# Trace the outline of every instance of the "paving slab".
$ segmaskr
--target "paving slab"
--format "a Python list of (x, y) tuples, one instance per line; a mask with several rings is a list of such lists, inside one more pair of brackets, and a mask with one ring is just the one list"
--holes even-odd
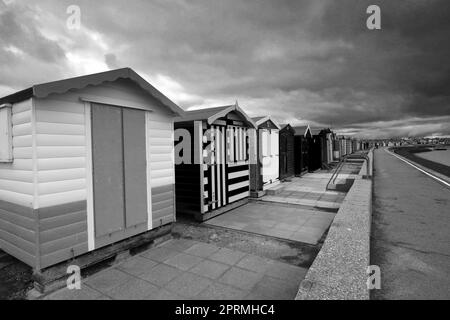
[(244, 290), (250, 291), (262, 277), (262, 274), (248, 270), (243, 269), (235, 267), (233, 267), (225, 273), (219, 280), (219, 282)]
[(133, 278), (128, 281), (117, 286), (115, 286), (111, 289), (104, 292), (110, 297), (117, 300), (141, 300), (145, 298), (150, 295), (155, 294), (159, 291), (158, 287), (148, 282), (141, 279)]
[(165, 286), (165, 289), (178, 294), (184, 297), (189, 298), (193, 298), (199, 294), (213, 282), (211, 280), (192, 273), (185, 272), (187, 273), (183, 273), (170, 282)]
[(180, 253), (166, 260), (165, 263), (183, 271), (186, 271), (192, 268), (197, 265), (201, 262), (203, 261), (203, 259), (199, 257), (183, 253)]
[(127, 260), (119, 265), (117, 268), (129, 274), (137, 276), (138, 276), (146, 273), (159, 263), (139, 256), (138, 256)]
[(216, 279), (218, 278), (226, 272), (230, 267), (230, 266), (225, 264), (213, 261), (207, 260), (205, 260), (190, 270), (190, 272), (212, 279)]
[(220, 249), (216, 246), (210, 244), (204, 243), (198, 243), (194, 245), (183, 251), (185, 252), (185, 253), (196, 256), (205, 258), (211, 255)]
[(86, 286), (84, 286), (78, 290), (76, 289), (70, 290), (66, 288), (60, 290), (49, 295), (44, 298), (44, 300), (97, 300), (102, 297), (106, 297), (99, 292), (93, 289)]
[(164, 264), (159, 264), (144, 274), (140, 275), (140, 279), (141, 278), (147, 281), (160, 287), (165, 286), (169, 282), (182, 273), (182, 271), (172, 266)]
[(277, 278), (275, 278), (265, 275), (255, 286), (251, 292), (256, 295), (260, 295), (274, 300), (291, 300), (295, 298), (298, 290), (298, 287), (295, 281), (289, 281)]
[(142, 256), (157, 262), (163, 262), (175, 256), (181, 252), (174, 248), (168, 245), (166, 246), (154, 248), (154, 250), (150, 250), (143, 253)]
[(231, 286), (220, 283), (215, 282), (209, 286), (197, 296), (198, 299), (205, 300), (240, 300), (244, 298), (248, 293), (248, 292)]
[(248, 254), (237, 263), (236, 266), (240, 268), (260, 273), (265, 273), (273, 262), (271, 260), (267, 259), (257, 256)]
[(100, 272), (92, 277), (87, 279), (86, 284), (90, 287), (98, 291), (105, 293), (110, 290), (119, 285), (132, 279), (134, 277), (122, 271), (113, 268)]
[(226, 248), (222, 248), (208, 258), (210, 259), (219, 262), (221, 262), (229, 265), (233, 265), (235, 264), (241, 259), (245, 256), (245, 253), (238, 251), (233, 250)]

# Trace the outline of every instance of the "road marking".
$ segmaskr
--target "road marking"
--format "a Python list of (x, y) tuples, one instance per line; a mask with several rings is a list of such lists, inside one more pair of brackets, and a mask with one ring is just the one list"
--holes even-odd
[(418, 170), (436, 180), (449, 187), (450, 187), (450, 183), (449, 183), (444, 180), (439, 178), (420, 168), (415, 165), (409, 161), (408, 161), (394, 153), (389, 151), (386, 149), (384, 149), (385, 152), (396, 157), (402, 161), (408, 164)]

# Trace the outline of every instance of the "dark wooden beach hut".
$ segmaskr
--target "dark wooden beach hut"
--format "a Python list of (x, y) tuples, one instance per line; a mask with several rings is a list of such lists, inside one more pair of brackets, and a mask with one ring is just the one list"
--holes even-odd
[(279, 173), (280, 181), (295, 175), (295, 170), (294, 147), (294, 141), (295, 131), (290, 124), (285, 124), (280, 126), (279, 137)]
[(311, 139), (308, 140), (308, 171), (312, 172), (317, 170), (322, 167), (322, 163), (323, 141), (322, 143), (323, 138), (320, 134), (323, 129), (312, 128), (311, 131)]
[(300, 175), (307, 171), (310, 165), (309, 160), (310, 162), (309, 153), (309, 146), (311, 142), (312, 136), (310, 126), (304, 126), (294, 127), (295, 132), (294, 143), (294, 149), (295, 175)]
[(182, 117), (177, 118), (175, 124), (175, 155), (176, 159), (175, 174), (177, 214), (186, 214), (193, 215), (198, 221), (203, 221), (244, 204), (248, 201), (250, 189), (250, 162), (254, 163), (256, 158), (255, 137), (255, 126), (252, 120), (237, 104), (235, 105), (189, 111)]

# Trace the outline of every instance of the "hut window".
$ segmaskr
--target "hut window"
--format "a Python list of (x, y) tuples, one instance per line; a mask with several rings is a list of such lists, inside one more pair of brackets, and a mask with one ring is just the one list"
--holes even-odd
[(0, 162), (12, 162), (13, 158), (12, 147), (12, 122), (11, 109), (11, 105), (1, 105), (0, 108)]

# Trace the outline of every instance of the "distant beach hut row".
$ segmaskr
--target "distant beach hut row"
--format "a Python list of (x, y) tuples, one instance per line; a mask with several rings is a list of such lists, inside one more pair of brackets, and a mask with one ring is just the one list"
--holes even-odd
[(146, 233), (152, 232), (175, 221), (178, 214), (188, 214), (202, 221), (246, 203), (250, 197), (260, 197), (269, 188), (291, 177), (330, 166), (343, 156), (365, 147), (359, 141), (339, 136), (327, 128), (294, 127), (289, 124), (280, 125), (268, 115), (252, 118), (237, 104), (221, 107), (190, 111), (184, 111), (131, 69), (125, 68), (106, 72), (37, 85), (0, 99), (0, 248), (26, 263), (38, 271)]

